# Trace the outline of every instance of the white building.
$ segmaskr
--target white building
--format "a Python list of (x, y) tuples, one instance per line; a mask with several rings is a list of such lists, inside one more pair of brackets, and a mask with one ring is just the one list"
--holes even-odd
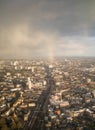
[(28, 77), (28, 86), (31, 91), (32, 86), (31, 79), (30, 81), (30, 77)]

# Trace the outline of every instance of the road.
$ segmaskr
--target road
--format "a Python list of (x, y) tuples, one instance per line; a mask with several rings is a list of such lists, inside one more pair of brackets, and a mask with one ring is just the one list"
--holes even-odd
[[(54, 86), (54, 82), (51, 76), (49, 76), (48, 79), (47, 89), (43, 91), (39, 98), (37, 102), (36, 109), (35, 107), (34, 111), (31, 112), (27, 121), (24, 125), (24, 126), (23, 130), (28, 130), (26, 129), (31, 130), (45, 130), (43, 129), (44, 127), (44, 120), (43, 122), (44, 118), (44, 114), (46, 111), (48, 103), (49, 96), (51, 92), (52, 91)], [(49, 74), (49, 69), (48, 72)]]

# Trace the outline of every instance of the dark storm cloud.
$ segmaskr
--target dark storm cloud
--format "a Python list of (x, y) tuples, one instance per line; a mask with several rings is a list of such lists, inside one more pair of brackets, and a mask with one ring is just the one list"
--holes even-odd
[[(10, 0), (6, 1), (1, 0), (1, 4), (0, 5), (2, 10), (0, 10), (1, 14), (1, 22), (5, 23), (6, 25), (10, 25), (19, 22), (23, 22), (28, 20), (28, 21), (31, 26), (31, 23), (38, 27), (42, 29), (44, 28), (45, 29), (51, 28), (54, 30), (56, 30), (62, 33), (78, 33), (78, 32), (82, 33), (85, 31), (89, 31), (87, 30), (92, 28), (90, 27), (93, 27), (95, 23), (95, 19), (94, 15), (95, 9), (94, 10), (95, 1), (93, 0), (65, 0), (50, 0), (52, 1), (44, 0), (26, 0), (18, 0), (14, 1)], [(47, 27), (48, 25), (48, 28)]]
[[(0, 56), (3, 57), (12, 57), (10, 56), (15, 55), (18, 57), (27, 57), (31, 55), (45, 55), (43, 54), (48, 55), (53, 52), (57, 55), (86, 55), (86, 51), (90, 56), (91, 51), (91, 48), (95, 47), (94, 46), (95, 37), (94, 39), (95, 33), (94, 29), (95, 27), (95, 19), (94, 14), (95, 10), (94, 5), (95, 7), (95, 0), (0, 0), (0, 52)], [(22, 48), (24, 53), (22, 54), (21, 52)], [(72, 48), (72, 45), (76, 47)], [(93, 51), (93, 55), (95, 55), (94, 53)]]

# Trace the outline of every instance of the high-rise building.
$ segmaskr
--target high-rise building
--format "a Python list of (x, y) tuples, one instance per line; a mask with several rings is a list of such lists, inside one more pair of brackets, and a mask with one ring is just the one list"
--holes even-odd
[(30, 81), (30, 77), (28, 77), (28, 86), (31, 91), (32, 86), (31, 79)]

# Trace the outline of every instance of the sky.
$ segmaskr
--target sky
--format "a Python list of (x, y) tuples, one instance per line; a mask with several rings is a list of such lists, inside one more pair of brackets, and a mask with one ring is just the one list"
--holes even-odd
[(43, 57), (65, 56), (95, 56), (95, 0), (0, 0), (0, 58), (22, 58)]

